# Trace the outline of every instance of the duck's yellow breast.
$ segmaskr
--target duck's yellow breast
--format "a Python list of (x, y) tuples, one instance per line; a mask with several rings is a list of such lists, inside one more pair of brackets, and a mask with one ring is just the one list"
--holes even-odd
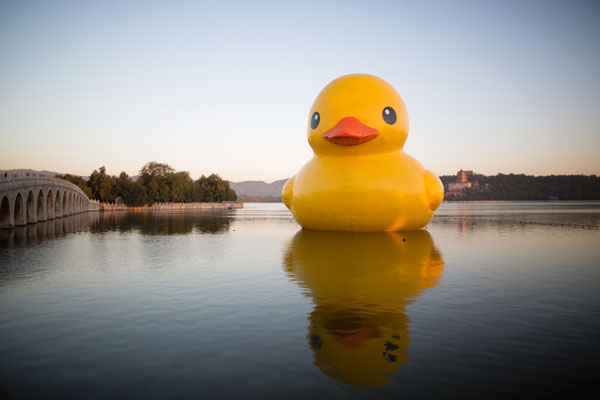
[(296, 176), (293, 185), (293, 196), (290, 208), (295, 218), (304, 228), (318, 230), (343, 231), (382, 231), (413, 230), (423, 228), (433, 215), (426, 197), (424, 182), (424, 169), (420, 163), (402, 151), (390, 153), (348, 157), (324, 157), (316, 156), (304, 166)]

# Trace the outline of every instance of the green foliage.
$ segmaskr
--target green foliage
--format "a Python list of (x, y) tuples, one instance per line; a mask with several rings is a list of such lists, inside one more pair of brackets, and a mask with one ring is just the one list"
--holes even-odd
[[(446, 193), (445, 200), (504, 200), (508, 201), (529, 200), (548, 200), (554, 198), (561, 200), (600, 200), (600, 178), (595, 175), (564, 175), (536, 176), (520, 174), (500, 174), (493, 176), (486, 176), (478, 174), (474, 174), (470, 181), (477, 182), (477, 184), (455, 195), (451, 193)], [(456, 175), (440, 177), (446, 188), (456, 180)]]
[(90, 198), (92, 198), (92, 191), (90, 187), (88, 185), (86, 180), (79, 176), (75, 176), (68, 174), (64, 174), (66, 175), (56, 175), (56, 177), (66, 180), (76, 185)]
[(123, 198), (125, 205), (133, 207), (136, 206), (142, 206), (146, 204), (148, 200), (146, 189), (141, 182), (137, 181), (138, 182), (132, 183), (131, 189), (128, 193), (123, 195)]
[(87, 183), (92, 191), (92, 198), (98, 200), (102, 202), (113, 202), (115, 198), (114, 186), (116, 185), (116, 178), (107, 175), (104, 165), (97, 170), (93, 171)]
[(121, 201), (128, 206), (136, 206), (151, 205), (158, 202), (220, 202), (230, 200), (237, 200), (237, 194), (229, 186), (229, 182), (222, 179), (219, 175), (211, 174), (208, 178), (203, 175), (194, 182), (187, 171), (176, 171), (167, 164), (155, 162), (149, 162), (140, 170), (138, 179), (134, 182), (124, 171), (117, 177), (112, 177), (106, 174), (106, 170), (104, 166), (92, 172), (87, 182), (81, 178), (69, 175), (59, 176), (76, 184), (91, 198), (103, 202), (110, 202)]

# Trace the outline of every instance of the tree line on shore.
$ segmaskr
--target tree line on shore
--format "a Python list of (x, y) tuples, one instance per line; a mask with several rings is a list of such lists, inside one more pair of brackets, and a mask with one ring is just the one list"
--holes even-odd
[[(475, 201), (482, 200), (504, 200), (508, 201), (529, 200), (547, 200), (551, 199), (562, 200), (600, 200), (600, 177), (593, 175), (562, 175), (536, 176), (521, 174), (498, 174), (494, 176), (487, 176), (479, 174), (473, 174), (469, 181), (478, 183), (457, 193), (451, 192), (446, 192), (445, 199), (450, 201), (455, 200)], [(439, 176), (447, 190), (448, 184), (456, 182), (456, 175)]]
[[(117, 177), (107, 175), (105, 166), (93, 171), (89, 179), (67, 174), (57, 176), (78, 185), (89, 198), (103, 202), (113, 203), (120, 198), (127, 206), (141, 206), (161, 202), (216, 202), (238, 200), (236, 192), (229, 187), (229, 182), (212, 173), (207, 177), (203, 175), (197, 180), (193, 180), (187, 171), (176, 171), (166, 163), (148, 162), (140, 171), (137, 179), (133, 179), (123, 172)], [(500, 174), (489, 176), (474, 173), (469, 180), (478, 183), (459, 192), (448, 192), (448, 184), (456, 182), (456, 175), (446, 175), (440, 176), (446, 191), (444, 200), (483, 201), (504, 200), (508, 201), (527, 200), (600, 200), (600, 177), (593, 175), (562, 175), (536, 176), (521, 174)], [(280, 196), (240, 196), (241, 201), (281, 201)]]
[(207, 177), (203, 175), (197, 180), (193, 180), (187, 171), (176, 171), (167, 164), (160, 163), (152, 161), (146, 164), (140, 171), (136, 180), (132, 179), (123, 171), (118, 177), (107, 175), (105, 166), (93, 171), (88, 180), (81, 177), (68, 174), (56, 176), (76, 184), (90, 198), (102, 202), (113, 203), (119, 199), (127, 206), (140, 206), (163, 202), (212, 202), (233, 201), (237, 200), (237, 195), (234, 190), (230, 188), (228, 181), (224, 180), (217, 174), (212, 174)]

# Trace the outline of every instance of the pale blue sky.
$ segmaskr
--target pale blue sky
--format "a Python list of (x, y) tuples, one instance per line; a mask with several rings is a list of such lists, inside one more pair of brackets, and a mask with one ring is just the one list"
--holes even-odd
[(487, 174), (515, 172), (539, 175), (571, 173), (600, 174), (600, 2), (565, 1), (351, 2), (262, 2), (0, 1), (0, 169), (32, 168), (86, 175), (103, 164), (112, 175), (124, 170), (132, 176), (148, 161), (156, 160), (190, 172), (193, 177), (214, 172), (229, 180), (272, 180), (290, 177), (313, 155), (305, 136), (309, 108), (319, 91), (337, 76), (355, 72), (372, 73), (390, 82), (406, 101), (411, 129), (404, 149), (438, 174), (452, 174), (461, 167)]

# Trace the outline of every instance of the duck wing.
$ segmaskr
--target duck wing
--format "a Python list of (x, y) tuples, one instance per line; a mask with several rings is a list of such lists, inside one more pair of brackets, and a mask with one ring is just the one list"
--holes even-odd
[(282, 190), (282, 194), (281, 195), (283, 203), (285, 204), (288, 209), (290, 209), (293, 196), (293, 185), (295, 180), (295, 176), (291, 178), (285, 183), (285, 184)]
[(442, 201), (444, 196), (444, 188), (442, 183), (440, 179), (433, 172), (429, 170), (425, 170), (424, 177), (424, 183), (426, 194), (431, 210), (436, 210)]

